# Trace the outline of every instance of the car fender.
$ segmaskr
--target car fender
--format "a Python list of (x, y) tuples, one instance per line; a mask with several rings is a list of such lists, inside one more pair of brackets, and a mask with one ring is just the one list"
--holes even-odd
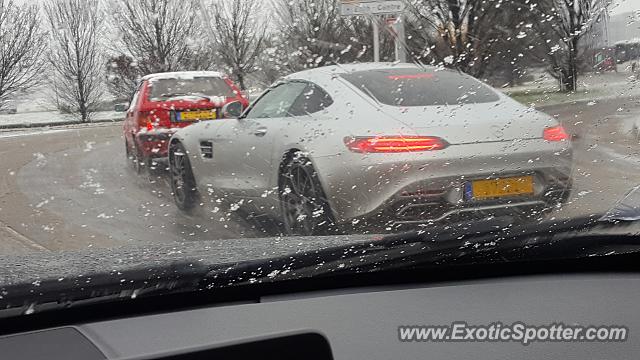
[(184, 128), (179, 129), (172, 137), (170, 141), (170, 145), (174, 143), (179, 142), (183, 145), (189, 156), (192, 171), (197, 186), (200, 190), (201, 183), (199, 180), (203, 171), (206, 170), (202, 168), (207, 165), (203, 160), (200, 151), (200, 140), (204, 138), (212, 138), (217, 131), (219, 127), (218, 121), (214, 122), (200, 122)]
[[(333, 172), (340, 170), (341, 164), (335, 163), (329, 167), (326, 162), (317, 160), (330, 157), (331, 158), (339, 157), (340, 153), (346, 151), (346, 146), (344, 150), (338, 150), (331, 153), (331, 156), (327, 156), (323, 150), (328, 146), (334, 147), (334, 149), (339, 149), (339, 146), (343, 146), (343, 140), (339, 140), (340, 144), (333, 142), (328, 143), (326, 138), (319, 137), (310, 141), (307, 136), (301, 136), (299, 137), (289, 137), (291, 141), (275, 145), (274, 150), (274, 154), (278, 154), (273, 162), (273, 170), (270, 175), (270, 188), (275, 190), (273, 198), (273, 205), (276, 205), (278, 200), (279, 177), (281, 168), (289, 155), (295, 152), (302, 152), (310, 161), (317, 173), (319, 182), (325, 194), (329, 194), (330, 179)], [(333, 210), (333, 203), (331, 198), (327, 198), (330, 206)], [(338, 137), (342, 139), (342, 134)]]

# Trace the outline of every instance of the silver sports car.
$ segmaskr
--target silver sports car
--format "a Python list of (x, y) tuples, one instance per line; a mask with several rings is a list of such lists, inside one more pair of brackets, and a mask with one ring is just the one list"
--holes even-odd
[[(176, 204), (185, 211), (210, 201), (236, 208), (243, 205), (253, 212), (280, 219), (287, 233), (304, 235), (322, 233), (335, 226), (359, 224), (378, 224), (388, 229), (409, 225), (426, 225), (446, 221), (461, 221), (491, 214), (506, 214), (535, 217), (566, 200), (571, 187), (572, 152), (569, 136), (554, 118), (522, 105), (472, 77), (447, 69), (406, 64), (377, 63), (325, 67), (292, 74), (270, 87), (239, 117), (198, 123), (177, 132), (171, 140), (169, 158), (172, 185)], [(234, 116), (232, 106), (223, 110)]]

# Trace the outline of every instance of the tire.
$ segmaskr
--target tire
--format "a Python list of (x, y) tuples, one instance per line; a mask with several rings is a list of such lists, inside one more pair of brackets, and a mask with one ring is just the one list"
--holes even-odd
[(139, 175), (143, 173), (144, 169), (145, 169), (147, 160), (143, 156), (140, 151), (137, 145), (134, 140), (133, 151), (128, 144), (126, 145), (127, 153), (127, 157), (135, 173)]
[(634, 124), (631, 131), (631, 135), (633, 139), (636, 143), (640, 143), (640, 130), (637, 125)]
[(280, 176), (279, 192), (282, 222), (285, 234), (296, 236), (324, 235), (330, 232), (335, 225), (332, 211), (318, 177), (317, 173), (309, 159), (301, 153), (296, 153), (283, 164)]
[(169, 151), (170, 180), (174, 201), (179, 209), (183, 211), (191, 211), (195, 206), (198, 198), (195, 180), (191, 167), (188, 155), (184, 147), (181, 143), (171, 143)]
[(131, 156), (132, 156), (128, 141), (125, 138), (125, 151), (127, 162), (131, 160)]

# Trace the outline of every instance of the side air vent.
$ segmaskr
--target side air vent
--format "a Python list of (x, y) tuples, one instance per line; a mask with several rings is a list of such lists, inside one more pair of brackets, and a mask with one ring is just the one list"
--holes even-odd
[(212, 159), (213, 157), (213, 146), (211, 141), (201, 141), (200, 143), (200, 147), (201, 153), (203, 158)]

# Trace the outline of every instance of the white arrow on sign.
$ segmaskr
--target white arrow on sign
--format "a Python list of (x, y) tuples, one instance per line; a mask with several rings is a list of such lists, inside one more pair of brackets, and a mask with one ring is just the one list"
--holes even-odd
[(341, 3), (341, 14), (344, 16), (371, 15), (400, 13), (404, 11), (405, 7), (405, 3), (401, 0), (379, 1), (369, 1), (363, 0), (359, 1), (349, 0), (343, 0)]

